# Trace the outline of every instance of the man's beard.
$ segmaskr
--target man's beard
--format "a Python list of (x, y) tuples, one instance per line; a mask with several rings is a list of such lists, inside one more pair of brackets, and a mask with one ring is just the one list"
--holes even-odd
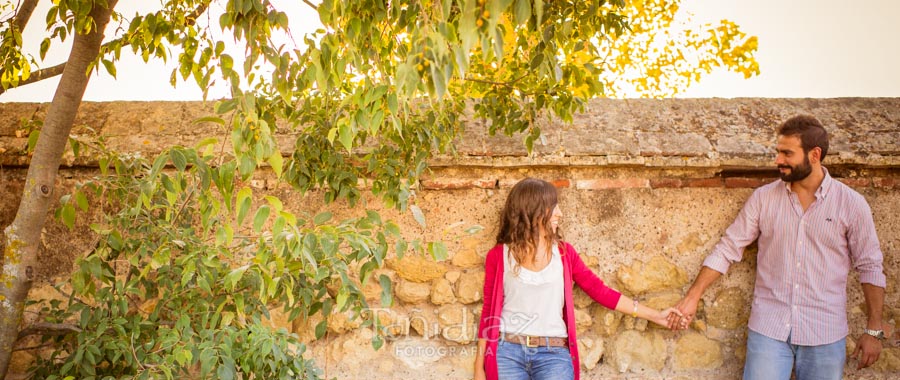
[(800, 181), (808, 177), (812, 173), (812, 168), (810, 163), (808, 157), (804, 157), (804, 162), (796, 167), (788, 165), (779, 165), (778, 169), (785, 168), (791, 169), (789, 173), (780, 173), (781, 179), (786, 182), (795, 182)]

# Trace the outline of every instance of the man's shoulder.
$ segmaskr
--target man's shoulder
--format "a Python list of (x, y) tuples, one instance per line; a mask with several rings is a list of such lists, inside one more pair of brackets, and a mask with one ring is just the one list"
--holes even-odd
[(834, 178), (831, 187), (833, 188), (829, 190), (829, 195), (835, 194), (839, 197), (841, 202), (855, 207), (867, 207), (868, 203), (863, 195), (848, 185)]
[(754, 190), (753, 195), (758, 197), (761, 196), (770, 196), (779, 192), (785, 192), (785, 186), (784, 182), (779, 179), (777, 179), (767, 184), (763, 185), (759, 187)]

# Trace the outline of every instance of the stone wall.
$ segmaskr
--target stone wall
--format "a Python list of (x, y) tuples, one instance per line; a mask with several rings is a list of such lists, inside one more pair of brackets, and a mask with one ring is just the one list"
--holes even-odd
[[(376, 352), (369, 343), (372, 332), (344, 315), (331, 315), (328, 336), (313, 342), (311, 328), (317, 321), (290, 321), (275, 311), (273, 324), (288, 327), (312, 342), (310, 353), (329, 377), (344, 379), (471, 379), (475, 330), (481, 307), (484, 255), (493, 244), (499, 210), (511, 186), (526, 175), (550, 180), (561, 190), (562, 232), (599, 276), (612, 286), (657, 308), (674, 305), (697, 273), (702, 262), (755, 187), (776, 179), (773, 161), (774, 126), (791, 115), (808, 112), (820, 118), (832, 134), (832, 148), (825, 162), (832, 175), (864, 195), (871, 205), (884, 254), (888, 284), (883, 317), (891, 337), (874, 369), (856, 370), (855, 361), (848, 360), (845, 379), (884, 379), (900, 377), (900, 293), (896, 292), (900, 271), (900, 99), (716, 99), (708, 100), (596, 100), (569, 125), (550, 120), (542, 125), (546, 137), (528, 156), (519, 137), (488, 136), (481, 120), (467, 121), (465, 137), (457, 142), (458, 155), (433, 158), (430, 173), (420, 182), (415, 201), (425, 211), (428, 228), (422, 228), (409, 216), (386, 210), (385, 215), (398, 221), (407, 237), (446, 238), (451, 257), (443, 263), (409, 254), (401, 260), (391, 259), (381, 272), (392, 278), (396, 305), (380, 312), (396, 337)], [(745, 353), (746, 325), (755, 274), (755, 249), (752, 245), (742, 260), (706, 292), (697, 320), (688, 331), (671, 332), (602, 308), (579, 291), (575, 301), (584, 379), (739, 379)], [(190, 122), (210, 112), (210, 103), (86, 103), (79, 114), (75, 133), (100, 133), (108, 137), (108, 146), (150, 155), (174, 143), (190, 144), (208, 136), (227, 135), (213, 126)], [(41, 118), (47, 105), (0, 103), (0, 227), (12, 222), (28, 160), (21, 148), (28, 142), (20, 119)], [(58, 225), (49, 225), (41, 255), (46, 266), (38, 271), (45, 282), (34, 290), (33, 297), (46, 291), (49, 282), (63, 280), (75, 253), (84, 251), (87, 243), (65, 235)], [(315, 212), (324, 208), (315, 192), (305, 199), (263, 174), (253, 184), (260, 193), (277, 195), (296, 208)], [(864, 303), (855, 272), (848, 285), (850, 330), (849, 353), (865, 322)], [(67, 156), (58, 186), (67, 187), (95, 172), (91, 161)], [(471, 237), (461, 231), (472, 224), (486, 227)], [(358, 212), (338, 205), (332, 210), (342, 217)], [(286, 149), (292, 144), (289, 129), (281, 135)], [(381, 289), (371, 287), (368, 292), (375, 301)], [(27, 363), (29, 353), (17, 353), (19, 360)], [(378, 202), (366, 195), (368, 205)]]

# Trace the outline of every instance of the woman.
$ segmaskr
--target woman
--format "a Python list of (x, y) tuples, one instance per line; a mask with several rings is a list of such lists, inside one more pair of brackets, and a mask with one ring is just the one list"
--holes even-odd
[(667, 318), (670, 313), (680, 314), (676, 309), (671, 308), (661, 312), (645, 306), (608, 287), (583, 263), (578, 254), (570, 244), (561, 241), (558, 226), (562, 213), (558, 205), (556, 187), (545, 181), (529, 178), (518, 182), (509, 194), (502, 212), (496, 246), (488, 252), (485, 265), (484, 301), (478, 333), (478, 352), (475, 363), (475, 379), (508, 380), (579, 379), (579, 360), (577, 348), (573, 299), (573, 282), (603, 306), (671, 328)]

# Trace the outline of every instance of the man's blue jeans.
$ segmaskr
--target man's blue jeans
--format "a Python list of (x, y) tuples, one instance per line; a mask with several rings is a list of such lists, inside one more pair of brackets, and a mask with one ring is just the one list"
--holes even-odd
[(844, 366), (846, 358), (846, 337), (832, 344), (813, 346), (801, 346), (779, 341), (749, 330), (747, 345), (747, 355), (744, 370), (744, 380), (786, 380), (790, 379), (792, 367), (796, 366), (796, 380), (842, 380)]
[(573, 362), (567, 347), (555, 347), (541, 346), (532, 348), (502, 340), (498, 344), (497, 354), (498, 376), (500, 380), (570, 380), (574, 378)]

